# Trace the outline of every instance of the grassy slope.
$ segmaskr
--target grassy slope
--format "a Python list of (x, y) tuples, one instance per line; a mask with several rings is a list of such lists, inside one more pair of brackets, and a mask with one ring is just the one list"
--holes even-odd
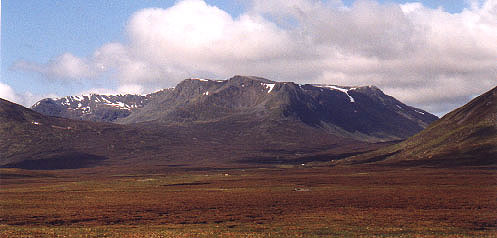
[(339, 163), (366, 163), (370, 162), (393, 163), (409, 165), (423, 164), (452, 165), (485, 165), (497, 163), (497, 87), (476, 98), (464, 106), (453, 111), (443, 117), (418, 134), (401, 143), (369, 153), (349, 158)]

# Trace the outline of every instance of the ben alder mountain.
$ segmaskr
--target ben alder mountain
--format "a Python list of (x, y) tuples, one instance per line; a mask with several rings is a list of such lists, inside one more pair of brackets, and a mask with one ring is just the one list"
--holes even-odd
[(384, 146), (384, 142), (404, 139), (416, 134), (438, 118), (430, 113), (404, 104), (373, 86), (359, 87), (344, 87), (332, 85), (302, 85), (289, 82), (276, 82), (256, 77), (236, 76), (227, 80), (186, 79), (175, 87), (144, 96), (130, 95), (105, 96), (95, 94), (84, 96), (42, 100), (32, 107), (33, 111), (3, 100), (0, 105), (1, 132), (0, 149), (1, 157), (0, 166), (28, 168), (71, 168), (101, 165), (166, 166), (188, 165), (192, 166), (207, 165), (225, 165), (259, 163), (301, 163), (319, 160), (323, 161), (364, 152)]
[(422, 110), (408, 106), (385, 94), (375, 86), (359, 87), (341, 87), (329, 85), (301, 85), (289, 82), (276, 82), (256, 77), (236, 76), (228, 80), (189, 79), (183, 81), (174, 88), (143, 96), (131, 95), (108, 96), (92, 94), (87, 96), (72, 96), (56, 99), (44, 99), (34, 105), (32, 109), (45, 115), (87, 120), (129, 124), (147, 122), (161, 123), (182, 122), (206, 122), (241, 119), (254, 120), (287, 120), (292, 119), (314, 127), (319, 127), (331, 133), (360, 140), (381, 141), (406, 138), (418, 132), (438, 118)]

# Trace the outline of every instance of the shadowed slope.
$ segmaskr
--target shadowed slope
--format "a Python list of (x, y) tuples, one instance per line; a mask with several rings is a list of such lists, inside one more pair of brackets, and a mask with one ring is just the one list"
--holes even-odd
[(107, 158), (122, 154), (125, 149), (123, 145), (133, 139), (129, 135), (137, 135), (136, 131), (128, 130), (119, 125), (72, 120), (45, 116), (16, 104), (0, 99), (0, 166), (7, 167), (16, 167), (34, 169), (48, 169), (71, 168), (90, 167), (104, 162)]
[(97, 166), (116, 166), (127, 169), (142, 168), (152, 168), (180, 164), (194, 167), (205, 166), (239, 166), (238, 160), (246, 164), (255, 158), (278, 158), (282, 163), (294, 160), (304, 156), (313, 156), (320, 153), (347, 154), (353, 151), (366, 151), (379, 146), (340, 137), (295, 121), (269, 121), (260, 119), (256, 120), (244, 116), (232, 117), (224, 120), (170, 124), (146, 123), (123, 125), (91, 122), (44, 116), (21, 106), (1, 99), (0, 104), (0, 166), (33, 169), (70, 169)]

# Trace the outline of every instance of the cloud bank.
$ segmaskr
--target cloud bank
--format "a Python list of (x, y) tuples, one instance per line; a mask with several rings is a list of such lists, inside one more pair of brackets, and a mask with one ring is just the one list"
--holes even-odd
[(35, 95), (29, 92), (19, 93), (14, 90), (10, 85), (6, 84), (0, 82), (0, 98), (29, 107), (35, 103), (43, 98), (52, 97), (58, 97), (54, 94), (42, 95)]
[(15, 92), (10, 86), (6, 84), (0, 83), (0, 98), (2, 98), (11, 101), (19, 101), (19, 99)]
[(14, 70), (18, 70), (31, 71), (37, 72), (43, 75), (47, 78), (56, 79), (78, 79), (89, 78), (94, 76), (89, 64), (84, 60), (79, 58), (75, 56), (70, 53), (66, 53), (53, 59), (49, 62), (45, 64), (39, 64), (22, 60), (15, 63), (10, 67)]
[(369, 0), (359, 0), (347, 7), (340, 1), (288, 0), (276, 0), (272, 1), (254, 0), (246, 12), (235, 18), (228, 13), (201, 0), (184, 0), (167, 9), (152, 8), (139, 11), (132, 15), (126, 27), (126, 33), (129, 40), (125, 43), (115, 42), (103, 45), (89, 57), (79, 58), (68, 52), (46, 63), (37, 63), (21, 61), (14, 65), (14, 69), (37, 72), (49, 78), (63, 80), (87, 80), (109, 77), (119, 81), (120, 88), (116, 91), (130, 90), (142, 92), (162, 87), (172, 86), (184, 78), (194, 77), (226, 78), (235, 74), (256, 75), (280, 81), (295, 81), (301, 83), (326, 83), (342, 85), (376, 85), (389, 94), (408, 104), (416, 106), (440, 115), (497, 85), (497, 0), (473, 1), (461, 13), (449, 13), (441, 9), (428, 8), (419, 3), (387, 4)]

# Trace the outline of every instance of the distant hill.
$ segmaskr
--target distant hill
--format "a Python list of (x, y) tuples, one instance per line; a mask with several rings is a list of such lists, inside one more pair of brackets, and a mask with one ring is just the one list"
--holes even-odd
[(60, 98), (48, 98), (41, 100), (33, 105), (31, 109), (44, 115), (60, 117), (72, 119), (84, 120), (100, 122), (113, 122), (120, 118), (128, 117), (132, 112), (141, 108), (145, 105), (154, 97), (163, 93), (167, 92), (167, 89), (155, 93), (143, 96), (139, 95), (132, 95), (128, 94), (124, 95), (105, 95), (93, 94), (78, 96), (68, 96)]
[(112, 154), (113, 149), (107, 147), (113, 142), (116, 143), (119, 134), (115, 132), (120, 130), (121, 126), (110, 124), (104, 124), (81, 121), (77, 121), (61, 118), (48, 117), (40, 114), (16, 104), (0, 99), (0, 165), (9, 167), (34, 168), (70, 168), (91, 166), (107, 159), (107, 155)]
[(480, 96), (474, 99), (467, 104), (449, 113), (420, 133), (399, 144), (381, 149), (377, 151), (349, 158), (338, 163), (354, 164), (361, 163), (393, 164), (394, 165), (421, 165), (444, 166), (464, 166), (493, 165), (497, 164), (497, 86), (491, 90)]

